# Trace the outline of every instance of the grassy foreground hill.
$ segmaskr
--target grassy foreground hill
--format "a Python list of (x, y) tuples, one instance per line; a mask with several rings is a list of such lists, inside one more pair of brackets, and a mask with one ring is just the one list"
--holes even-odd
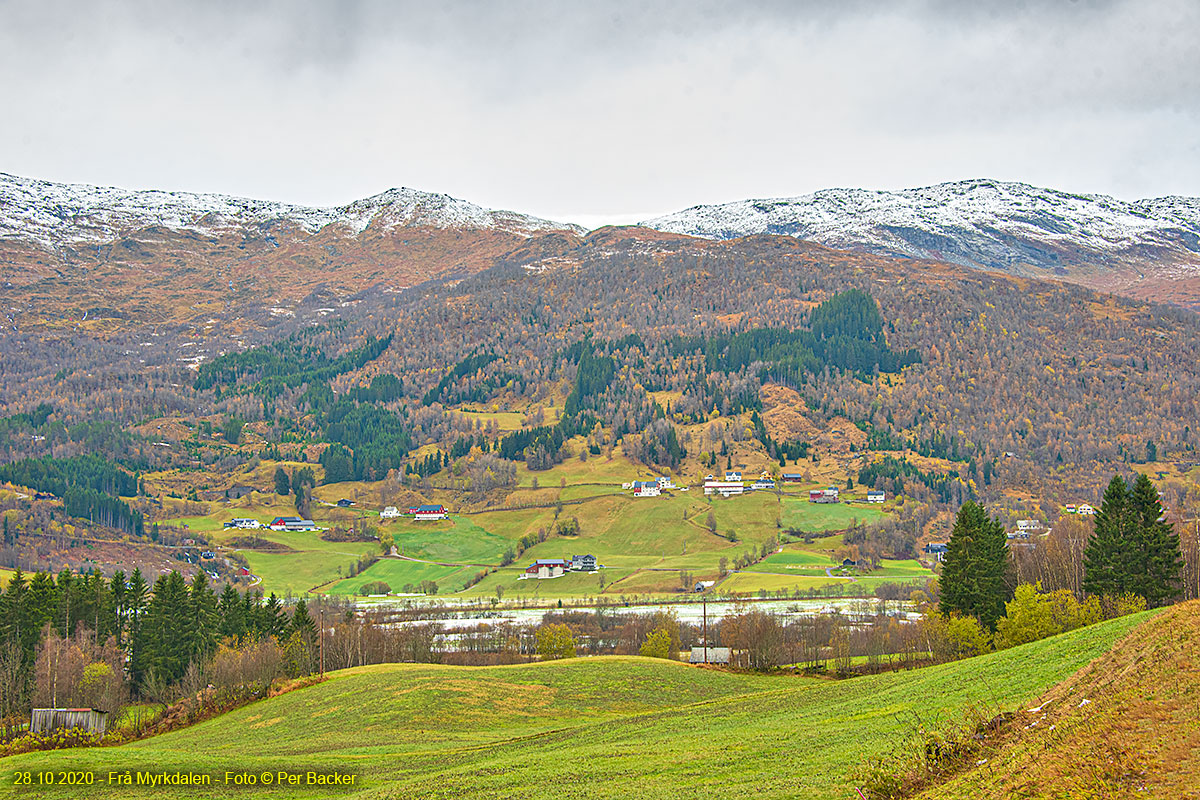
[[(1152, 702), (1154, 687), (1142, 685), (1160, 663), (1128, 657), (1153, 640), (1172, 650), (1176, 667), (1196, 664), (1198, 617), (1194, 603), (1159, 614), (1142, 613), (1012, 649), (946, 665), (842, 681), (729, 673), (634, 657), (612, 657), (489, 668), (418, 665), (385, 665), (340, 672), (325, 683), (251, 705), (192, 728), (119, 747), (38, 753), (5, 759), (3, 785), (11, 787), (14, 773), (90, 769), (97, 777), (92, 787), (17, 787), (17, 797), (356, 797), (387, 798), (628, 797), (689, 798), (718, 792), (727, 796), (841, 798), (854, 796), (849, 772), (865, 758), (884, 754), (902, 740), (915, 719), (928, 724), (956, 720), (969, 705), (1018, 711), (1022, 721), (1035, 697), (1061, 691), (1067, 679), (1104, 681), (1108, 654), (1120, 652), (1112, 680)], [(226, 786), (225, 771), (276, 774), (280, 771), (352, 772), (353, 786)], [(212, 775), (210, 786), (121, 787), (107, 784), (109, 770), (185, 771)], [(1189, 735), (1195, 735), (1195, 703), (1174, 721), (1190, 714)], [(1154, 714), (1138, 717), (1152, 727)]]
[(920, 796), (928, 800), (1028, 797), (1135, 797), (1200, 798), (1200, 603), (1192, 601), (1155, 616), (1092, 663), (1041, 697), (1033, 709), (1027, 709), (1020, 722), (1006, 730), (1000, 747), (983, 763)]

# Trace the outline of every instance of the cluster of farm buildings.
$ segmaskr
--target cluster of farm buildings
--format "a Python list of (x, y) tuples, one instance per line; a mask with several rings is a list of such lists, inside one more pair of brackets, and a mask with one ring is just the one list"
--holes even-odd
[(600, 567), (595, 556), (590, 554), (574, 555), (570, 560), (564, 559), (539, 559), (535, 561), (526, 568), (519, 579), (548, 579), (560, 577), (569, 572), (584, 572), (589, 573), (596, 572)]
[[(727, 470), (722, 479), (710, 474), (704, 477), (703, 490), (706, 496), (718, 495), (728, 497), (761, 490), (770, 491), (775, 490), (777, 486), (776, 480), (770, 473), (765, 471), (752, 481), (744, 480), (741, 471)], [(635, 481), (623, 484), (622, 489), (632, 489), (634, 497), (655, 497), (670, 489), (679, 488), (683, 491), (687, 491), (687, 487), (676, 487), (670, 477), (660, 476), (653, 480), (645, 481)], [(832, 486), (825, 489), (818, 489), (810, 492), (809, 501), (816, 503), (840, 503), (838, 487)], [(885, 503), (886, 495), (882, 490), (868, 490), (866, 501), (870, 503)], [(782, 483), (798, 483), (805, 482), (803, 476), (797, 473), (784, 473), (781, 479)]]
[[(407, 514), (419, 521), (428, 521), (443, 520), (447, 518), (448, 512), (442, 504), (425, 504), (407, 508)], [(394, 519), (403, 515), (397, 506), (386, 506), (379, 516), (384, 519)]]

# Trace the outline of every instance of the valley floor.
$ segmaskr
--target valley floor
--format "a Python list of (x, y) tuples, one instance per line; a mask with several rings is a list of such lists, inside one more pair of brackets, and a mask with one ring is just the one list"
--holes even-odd
[[(1196, 764), (1155, 755), (1154, 745), (1173, 742), (1173, 753), (1197, 736), (1197, 670), (1200, 659), (1200, 606), (1194, 603), (1118, 619), (1023, 646), (945, 665), (839, 681), (784, 675), (737, 674), (636, 657), (584, 658), (538, 664), (481, 668), (396, 664), (333, 673), (325, 683), (256, 703), (188, 729), (118, 747), (38, 753), (4, 759), (3, 785), (11, 788), (15, 772), (91, 770), (97, 782), (91, 786), (16, 787), (15, 796), (33, 798), (262, 797), (479, 798), (693, 798), (698, 796), (839, 798), (854, 797), (854, 768), (901, 745), (916, 726), (934, 727), (960, 720), (966, 709), (1017, 711), (1016, 729), (1051, 717), (1070, 732), (1063, 739), (1005, 741), (995, 774), (968, 773), (933, 794), (938, 797), (1002, 796), (1042, 753), (1057, 751), (1059, 764), (1070, 764), (1077, 740), (1102, 745), (1110, 728), (1125, 725), (1114, 702), (1141, 696), (1132, 724), (1129, 759), (1147, 758), (1139, 797), (1179, 797), (1183, 779), (1171, 769), (1196, 770)], [(225, 786), (225, 772), (276, 773), (352, 773), (353, 786)], [(213, 776), (210, 786), (115, 786), (106, 782), (113, 770), (198, 773)], [(1055, 796), (1053, 772), (1027, 796)]]

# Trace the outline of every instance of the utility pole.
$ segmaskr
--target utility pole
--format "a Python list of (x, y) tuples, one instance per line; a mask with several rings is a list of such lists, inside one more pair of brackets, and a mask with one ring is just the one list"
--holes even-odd
[(320, 675), (324, 679), (325, 671), (324, 647), (323, 646), (325, 626), (324, 625), (324, 609), (323, 602), (319, 611), (320, 621), (319, 649), (320, 667)]
[(707, 631), (707, 600), (706, 595), (702, 595), (702, 602), (703, 626), (703, 663), (708, 664), (708, 645), (709, 647)]

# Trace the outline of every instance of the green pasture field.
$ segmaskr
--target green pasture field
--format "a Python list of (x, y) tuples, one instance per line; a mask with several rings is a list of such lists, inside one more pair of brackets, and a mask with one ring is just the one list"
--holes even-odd
[(782, 551), (770, 554), (767, 558), (747, 568), (751, 571), (780, 572), (795, 571), (799, 574), (817, 571), (823, 572), (825, 568), (836, 566), (830, 555), (792, 545), (784, 547)]
[(834, 585), (842, 593), (850, 594), (855, 593), (849, 588), (850, 580), (841, 578), (830, 578), (822, 572), (818, 575), (811, 574), (781, 575), (746, 571), (732, 574), (718, 586), (719, 593), (741, 593), (754, 595), (763, 590), (773, 593), (781, 590), (790, 593), (796, 590), (803, 592)]
[[(968, 705), (989, 713), (1026, 708), (1042, 693), (1109, 649), (1115, 640), (1149, 616), (1145, 613), (1107, 622), (1015, 648), (949, 664), (840, 681), (733, 673), (635, 657), (602, 657), (502, 667), (460, 667), (405, 664), (381, 665), (335, 673), (324, 683), (255, 703), (187, 729), (121, 746), (38, 752), (7, 758), (0, 785), (12, 786), (17, 773), (85, 771), (100, 779), (92, 785), (18, 787), (14, 796), (45, 798), (332, 798), (529, 798), (678, 799), (705, 796), (839, 800), (855, 796), (852, 770), (866, 759), (885, 755), (918, 721), (933, 727), (960, 719)], [(251, 774), (318, 771), (354, 774), (353, 786), (335, 787), (277, 784), (237, 789), (223, 784), (226, 771)], [(121, 787), (106, 783), (110, 770), (211, 774), (211, 785)]]
[(320, 539), (318, 532), (252, 531), (229, 530), (213, 537), (215, 542), (227, 545), (234, 538), (243, 537), (252, 538), (256, 533), (259, 538), (288, 546), (291, 550), (274, 552), (243, 548), (237, 551), (247, 559), (252, 572), (262, 578), (261, 589), (266, 593), (302, 595), (313, 587), (327, 583), (348, 574), (349, 565), (368, 553), (379, 554), (379, 544), (373, 541), (349, 542), (328, 542)]
[(879, 568), (871, 571), (868, 576), (875, 577), (926, 577), (932, 574), (928, 569), (923, 566), (916, 559), (896, 560), (883, 559)]
[(383, 581), (388, 584), (393, 593), (398, 593), (406, 583), (415, 586), (424, 580), (432, 580), (439, 584), (439, 594), (458, 588), (475, 572), (477, 568), (446, 566), (393, 558), (383, 558), (353, 578), (346, 578), (325, 589), (331, 595), (356, 595), (363, 584), (375, 581)]
[(785, 497), (782, 501), (782, 523), (784, 527), (809, 532), (821, 532), (847, 529), (855, 519), (860, 524), (868, 524), (882, 519), (886, 514), (877, 506), (858, 503), (852, 504), (839, 503), (835, 504), (809, 503), (805, 497)]
[(490, 532), (479, 526), (472, 517), (454, 515), (445, 520), (435, 521), (431, 520), (419, 521), (406, 517), (386, 524), (382, 529), (391, 533), (396, 547), (401, 555), (432, 561), (455, 564), (469, 564), (498, 565), (503, 554), (512, 544), (508, 539)]
[(482, 597), (495, 596), (497, 585), (503, 586), (503, 599), (507, 601), (522, 599), (587, 597), (601, 595), (600, 580), (604, 581), (606, 594), (610, 591), (609, 586), (630, 574), (632, 569), (607, 567), (594, 574), (570, 572), (558, 578), (541, 580), (535, 579), (521, 579), (522, 568), (512, 567), (500, 569), (463, 593), (465, 597)]
[(350, 555), (339, 555), (317, 550), (278, 553), (246, 550), (239, 551), (246, 557), (252, 573), (262, 578), (261, 590), (267, 594), (273, 592), (281, 596), (288, 594), (303, 595), (311, 589), (337, 579), (346, 574), (350, 563), (355, 562), (362, 553), (377, 549), (366, 543), (344, 543), (346, 547), (356, 546), (362, 548), (356, 556), (354, 549), (345, 550)]

